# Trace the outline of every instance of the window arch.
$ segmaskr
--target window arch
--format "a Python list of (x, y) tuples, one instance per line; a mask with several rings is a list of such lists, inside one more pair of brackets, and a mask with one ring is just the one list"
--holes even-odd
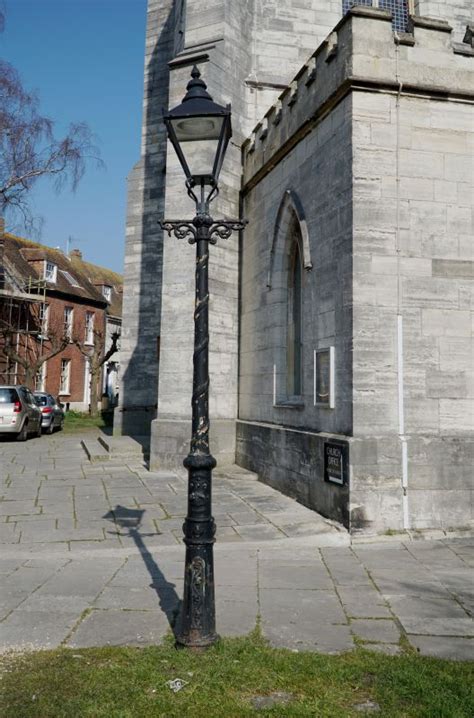
[(277, 212), (273, 240), (269, 260), (269, 267), (267, 285), (269, 292), (268, 302), (269, 308), (269, 322), (273, 331), (272, 338), (274, 372), (274, 403), (279, 406), (302, 406), (304, 363), (303, 359), (304, 339), (305, 273), (312, 268), (308, 230), (302, 205), (297, 195), (292, 190), (286, 190)]

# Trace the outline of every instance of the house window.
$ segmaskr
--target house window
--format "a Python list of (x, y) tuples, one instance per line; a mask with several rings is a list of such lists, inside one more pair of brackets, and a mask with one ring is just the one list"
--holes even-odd
[(85, 318), (85, 343), (92, 345), (94, 342), (94, 313), (87, 311)]
[(36, 375), (35, 380), (35, 391), (45, 391), (46, 369), (46, 362), (43, 363), (39, 368)]
[(73, 307), (64, 307), (64, 333), (67, 338), (72, 339), (73, 327)]
[(39, 323), (39, 334), (40, 338), (42, 337), (46, 337), (48, 332), (49, 318), (49, 305), (45, 303), (39, 304), (39, 315), (38, 319)]
[(302, 396), (302, 260), (298, 238), (295, 233), (291, 244), (288, 283), (287, 328), (287, 393), (289, 397)]
[(108, 285), (103, 285), (102, 288), (102, 293), (105, 299), (109, 302), (111, 301), (112, 291), (112, 287)]
[(71, 361), (67, 359), (61, 359), (61, 366), (60, 383), (59, 394), (70, 394), (70, 369)]
[(53, 263), (45, 260), (44, 273), (44, 279), (51, 283), (56, 283), (57, 277), (57, 266)]
[(407, 31), (409, 12), (409, 0), (343, 0), (343, 12), (344, 14), (350, 10), (350, 8), (356, 5), (360, 5), (371, 6), (390, 11), (393, 17), (392, 23), (394, 31), (405, 32)]

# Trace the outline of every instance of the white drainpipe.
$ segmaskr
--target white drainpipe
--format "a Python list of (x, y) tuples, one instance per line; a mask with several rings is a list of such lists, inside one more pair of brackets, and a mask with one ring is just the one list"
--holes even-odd
[(403, 529), (410, 529), (409, 512), (408, 489), (408, 453), (407, 440), (404, 431), (404, 423), (405, 419), (404, 412), (404, 382), (403, 349), (403, 317), (399, 314), (397, 317), (397, 329), (398, 336), (397, 347), (398, 379), (398, 407), (399, 429), (399, 439), (401, 443), (402, 455), (402, 483)]
[(396, 121), (397, 125), (396, 150), (396, 203), (397, 209), (396, 218), (397, 264), (397, 355), (398, 383), (398, 417), (399, 429), (398, 434), (401, 445), (402, 457), (402, 495), (403, 527), (406, 531), (410, 529), (408, 485), (408, 450), (407, 439), (405, 435), (404, 388), (403, 332), (403, 318), (401, 305), (400, 270), (400, 175), (400, 103), (403, 86), (399, 76), (399, 36), (395, 32), (396, 50), (396, 77), (398, 84), (398, 91), (396, 101)]

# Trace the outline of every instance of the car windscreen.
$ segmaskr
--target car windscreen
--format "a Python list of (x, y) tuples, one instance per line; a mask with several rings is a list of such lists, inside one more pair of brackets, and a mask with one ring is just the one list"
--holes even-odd
[(0, 403), (14, 403), (18, 401), (18, 396), (16, 390), (11, 388), (0, 388)]
[(36, 402), (39, 406), (47, 406), (48, 402), (48, 400), (47, 396), (43, 395), (36, 395), (35, 393), (34, 397)]

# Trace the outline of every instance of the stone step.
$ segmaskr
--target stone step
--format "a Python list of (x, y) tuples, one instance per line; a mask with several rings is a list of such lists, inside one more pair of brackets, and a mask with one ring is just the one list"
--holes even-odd
[(118, 460), (138, 461), (142, 464), (143, 458), (143, 449), (141, 444), (137, 441), (128, 436), (118, 437), (101, 436), (97, 437), (92, 437), (81, 440), (81, 445), (91, 463)]
[(110, 460), (110, 455), (101, 443), (95, 438), (90, 438), (81, 440), (81, 445), (85, 452), (88, 458), (91, 463), (96, 463)]
[(108, 454), (110, 458), (143, 458), (143, 449), (141, 444), (131, 437), (127, 436), (112, 437), (106, 436), (99, 436), (98, 441)]

